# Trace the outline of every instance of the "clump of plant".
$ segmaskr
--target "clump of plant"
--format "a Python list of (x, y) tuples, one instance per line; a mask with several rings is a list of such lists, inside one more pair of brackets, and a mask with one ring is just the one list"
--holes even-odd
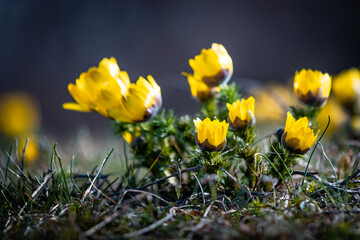
[[(194, 73), (182, 73), (187, 77), (192, 95), (199, 103), (199, 112), (194, 116), (178, 116), (171, 110), (161, 110), (162, 100), (161, 89), (152, 76), (140, 77), (135, 84), (131, 82), (126, 71), (122, 71), (114, 58), (104, 58), (97, 67), (93, 67), (80, 75), (75, 84), (71, 83), (67, 87), (76, 102), (63, 104), (64, 109), (87, 112), (96, 112), (111, 120), (114, 132), (124, 138), (125, 153), (131, 152), (126, 158), (126, 167), (121, 177), (102, 174), (113, 150), (108, 154), (99, 167), (86, 174), (73, 174), (73, 157), (67, 170), (54, 145), (48, 171), (37, 178), (23, 171), (24, 163), (19, 164), (13, 159), (14, 153), (8, 152), (6, 167), (2, 172), (0, 214), (7, 215), (15, 214), (21, 219), (25, 213), (67, 214), (69, 221), (78, 227), (76, 231), (62, 232), (66, 236), (79, 233), (83, 237), (91, 237), (96, 233), (109, 236), (107, 229), (114, 229), (115, 235), (122, 238), (138, 237), (160, 227), (167, 228), (162, 224), (169, 221), (168, 227), (175, 231), (180, 220), (198, 224), (206, 224), (204, 219), (212, 219), (214, 225), (217, 214), (225, 218), (226, 214), (231, 214), (230, 223), (239, 223), (245, 214), (266, 218), (268, 214), (296, 211), (304, 215), (320, 209), (331, 209), (344, 210), (350, 206), (359, 206), (357, 187), (360, 172), (358, 168), (359, 159), (352, 161), (352, 166), (343, 179), (339, 178), (334, 166), (320, 142), (330, 123), (330, 116), (322, 135), (315, 121), (329, 97), (331, 86), (331, 77), (326, 73), (304, 69), (294, 75), (294, 89), (297, 97), (306, 106), (293, 108), (284, 118), (285, 125), (263, 139), (257, 139), (258, 133), (256, 122), (256, 98), (250, 96), (243, 98), (239, 88), (234, 83), (227, 85), (233, 73), (233, 61), (223, 45), (214, 43), (211, 48), (202, 50), (200, 54), (188, 61)], [(321, 146), (321, 153), (331, 168), (330, 175), (335, 179), (327, 180), (317, 172), (308, 171), (317, 146)], [(18, 218), (9, 218), (5, 232), (13, 231), (15, 237)], [(305, 170), (297, 170), (299, 162), (306, 164)], [(302, 176), (301, 183), (295, 179), (296, 174)], [(145, 170), (141, 175), (139, 169)]]

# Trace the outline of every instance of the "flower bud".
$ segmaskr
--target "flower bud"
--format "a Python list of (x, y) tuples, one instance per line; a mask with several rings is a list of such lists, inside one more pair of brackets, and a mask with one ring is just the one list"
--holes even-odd
[(326, 102), (329, 96), (331, 88), (331, 78), (328, 73), (323, 73), (316, 70), (314, 71), (310, 69), (307, 70), (303, 68), (300, 72), (296, 71), (294, 79), (294, 90), (299, 100), (303, 103), (309, 106), (316, 107), (322, 107)]
[(320, 131), (319, 130), (315, 136), (314, 134), (314, 130), (309, 127), (309, 123), (307, 117), (303, 117), (296, 121), (295, 120), (290, 112), (287, 112), (287, 118), (285, 128), (282, 137), (281, 141), (284, 146), (295, 153), (300, 154), (304, 154), (309, 151), (309, 150), (314, 144), (318, 136)]
[(226, 50), (222, 44), (213, 43), (211, 49), (202, 49), (201, 54), (194, 57), (194, 59), (190, 59), (189, 63), (192, 68), (194, 73), (193, 76), (196, 81), (202, 82), (211, 88), (218, 86), (223, 83), (227, 83), (230, 79), (233, 73), (233, 63), (231, 58)]
[(224, 121), (220, 122), (216, 119), (212, 121), (208, 118), (202, 121), (198, 118), (193, 121), (197, 129), (197, 133), (195, 139), (197, 144), (202, 150), (210, 152), (217, 151), (221, 151), (225, 148), (226, 144), (226, 136), (229, 124)]
[(231, 127), (235, 129), (240, 130), (244, 128), (255, 124), (256, 122), (254, 114), (255, 110), (255, 100), (252, 96), (247, 99), (238, 100), (232, 104), (226, 103), (227, 107), (229, 111), (229, 114), (228, 121)]

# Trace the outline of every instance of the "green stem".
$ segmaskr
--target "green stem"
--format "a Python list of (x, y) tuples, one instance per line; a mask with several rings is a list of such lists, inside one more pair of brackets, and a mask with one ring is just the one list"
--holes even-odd
[(271, 161), (270, 159), (263, 154), (261, 153), (259, 153), (257, 154), (265, 158), (270, 165), (278, 174), (280, 178), (284, 183), (290, 195), (291, 192), (290, 189), (285, 180), (283, 176)]

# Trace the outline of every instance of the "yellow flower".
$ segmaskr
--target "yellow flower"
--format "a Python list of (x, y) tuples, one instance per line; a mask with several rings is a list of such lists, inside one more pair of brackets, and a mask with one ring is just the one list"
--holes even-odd
[(320, 131), (319, 130), (315, 136), (314, 134), (314, 130), (309, 127), (309, 123), (307, 117), (303, 117), (296, 121), (295, 120), (290, 112), (287, 112), (287, 118), (283, 136), (282, 137), (282, 143), (289, 149), (299, 154), (305, 154), (314, 144), (318, 136)]
[(66, 103), (62, 105), (64, 109), (87, 112), (94, 111), (99, 113), (106, 117), (125, 122), (140, 122), (145, 121), (152, 117), (160, 107), (161, 103), (161, 90), (153, 78), (149, 75), (147, 80), (142, 77), (140, 77), (136, 84), (131, 83), (126, 71), (120, 71), (115, 58), (104, 58), (99, 64), (99, 66), (90, 68), (88, 72), (82, 73), (76, 81), (76, 85), (72, 83), (68, 85), (69, 92), (77, 103)]
[(218, 118), (213, 121), (212, 121), (208, 118), (204, 119), (203, 121), (198, 118), (194, 120), (195, 127), (196, 125), (197, 131), (196, 142), (200, 148), (206, 151), (212, 152), (213, 151), (222, 151), (224, 148), (226, 144), (226, 136), (229, 124), (224, 121), (220, 122), (219, 122)]
[(227, 107), (229, 111), (229, 118), (228, 122), (229, 122), (231, 127), (239, 130), (245, 127), (252, 125), (254, 125), (256, 121), (254, 116), (255, 108), (255, 100), (253, 97), (249, 97), (246, 101), (246, 99), (238, 100), (232, 104), (226, 103)]
[(8, 93), (2, 96), (0, 100), (0, 131), (4, 134), (9, 137), (16, 137), (20, 135), (27, 134), (37, 130), (40, 124), (40, 114), (35, 100), (31, 97), (24, 93), (19, 92), (15, 93)]
[(201, 102), (205, 101), (208, 99), (213, 97), (215, 93), (215, 92), (219, 90), (219, 87), (209, 88), (206, 84), (201, 81), (197, 81), (191, 74), (183, 73), (184, 75), (188, 77), (188, 83), (189, 83), (192, 96), (196, 98)]
[(333, 90), (335, 98), (343, 104), (346, 104), (353, 103), (360, 94), (360, 73), (359, 69), (355, 68), (351, 68), (342, 72), (338, 75), (334, 77)]
[(328, 128), (326, 134), (331, 134), (340, 129), (341, 127), (346, 121), (348, 117), (346, 113), (342, 108), (339, 103), (332, 98), (330, 98), (322, 109), (318, 116), (316, 120), (322, 132), (324, 130), (327, 125), (328, 121), (328, 116), (330, 116), (330, 123)]
[(192, 68), (194, 73), (193, 76), (195, 80), (205, 83), (210, 88), (220, 85), (221, 83), (225, 83), (229, 81), (233, 73), (233, 63), (231, 58), (226, 50), (222, 44), (213, 43), (211, 49), (202, 49), (201, 54), (194, 57), (194, 59), (190, 59), (189, 63)]
[(154, 116), (161, 106), (162, 102), (161, 94), (161, 90), (155, 81), (152, 76), (148, 75), (147, 80), (141, 76), (136, 83), (137, 84), (131, 83), (130, 85), (127, 94), (122, 97), (122, 100), (118, 107), (109, 109), (108, 114), (109, 112), (110, 117), (118, 121), (125, 122), (142, 122), (147, 120)]
[(326, 102), (329, 96), (331, 88), (331, 78), (328, 73), (323, 73), (316, 70), (314, 71), (310, 69), (307, 70), (303, 69), (300, 72), (296, 71), (294, 79), (294, 90), (299, 100), (303, 103), (310, 106), (317, 107), (322, 107)]
[[(30, 163), (34, 161), (35, 159), (39, 157), (39, 147), (37, 139), (38, 138), (34, 135), (30, 135), (30, 137), (28, 137), (28, 141), (27, 146), (25, 150), (25, 154), (24, 161), (26, 163)], [(21, 137), (19, 138), (18, 147), (18, 156), (20, 161), (21, 161), (23, 154), (24, 146), (25, 148), (26, 137)]]
[(77, 103), (63, 103), (63, 109), (87, 112), (94, 111), (99, 113), (106, 117), (109, 117), (108, 110), (112, 108), (115, 108), (120, 104), (122, 96), (127, 93), (130, 82), (128, 75), (126, 71), (120, 71), (115, 58), (105, 58), (100, 62), (98, 67), (92, 67), (86, 72), (82, 73), (76, 81), (76, 85), (71, 82), (68, 86), (69, 92)]

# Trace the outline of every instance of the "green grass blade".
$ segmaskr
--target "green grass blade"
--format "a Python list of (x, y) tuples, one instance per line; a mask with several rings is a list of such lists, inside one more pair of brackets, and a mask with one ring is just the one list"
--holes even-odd
[(10, 149), (8, 155), (6, 167), (5, 174), (4, 184), (6, 184), (8, 174), (9, 164), (11, 159), (10, 158), (10, 157), (12, 153), (12, 146), (11, 144)]
[(280, 159), (286, 170), (288, 175), (289, 175), (292, 185), (294, 185), (293, 179), (291, 174), (283, 159), (273, 145), (271, 141), (271, 137), (270, 135), (269, 141), (271, 146), (273, 150), (277, 155), (279, 159)]
[(65, 195), (68, 201), (71, 202), (72, 202), (71, 196), (68, 186), (65, 172), (62, 165), (62, 161), (56, 149), (56, 143), (54, 146), (54, 153), (58, 160), (60, 168), (61, 176), (62, 176), (62, 180), (65, 190)]
[(302, 181), (300, 188), (301, 190), (302, 188), (308, 171), (308, 168), (310, 164), (310, 162), (317, 146), (321, 140), (328, 128), (330, 123), (330, 117), (328, 114), (328, 121), (327, 125), (325, 129), (318, 140), (313, 148), (313, 149), (309, 158), (307, 165), (305, 169), (305, 173), (303, 178)]
[(21, 167), (21, 178), (23, 178), (24, 174), (23, 172), (24, 168), (24, 162), (25, 154), (27, 147), (27, 143), (28, 145), (29, 138), (26, 138), (25, 144), (22, 152), (21, 164), (20, 169)]
[(150, 172), (157, 162), (161, 155), (163, 151), (161, 151), (157, 158), (156, 158), (148, 170), (144, 176), (141, 180), (139, 184), (140, 186), (146, 177)]
[(73, 178), (73, 168), (74, 154), (71, 159), (70, 166), (70, 175), (71, 181), (76, 189), (81, 193), (81, 191), (75, 182)]
[(281, 179), (284, 183), (290, 195), (291, 192), (290, 189), (285, 180), (283, 176), (274, 165), (269, 158), (264, 155), (265, 154), (260, 153), (256, 154), (259, 155), (265, 158), (270, 165), (278, 174)]

